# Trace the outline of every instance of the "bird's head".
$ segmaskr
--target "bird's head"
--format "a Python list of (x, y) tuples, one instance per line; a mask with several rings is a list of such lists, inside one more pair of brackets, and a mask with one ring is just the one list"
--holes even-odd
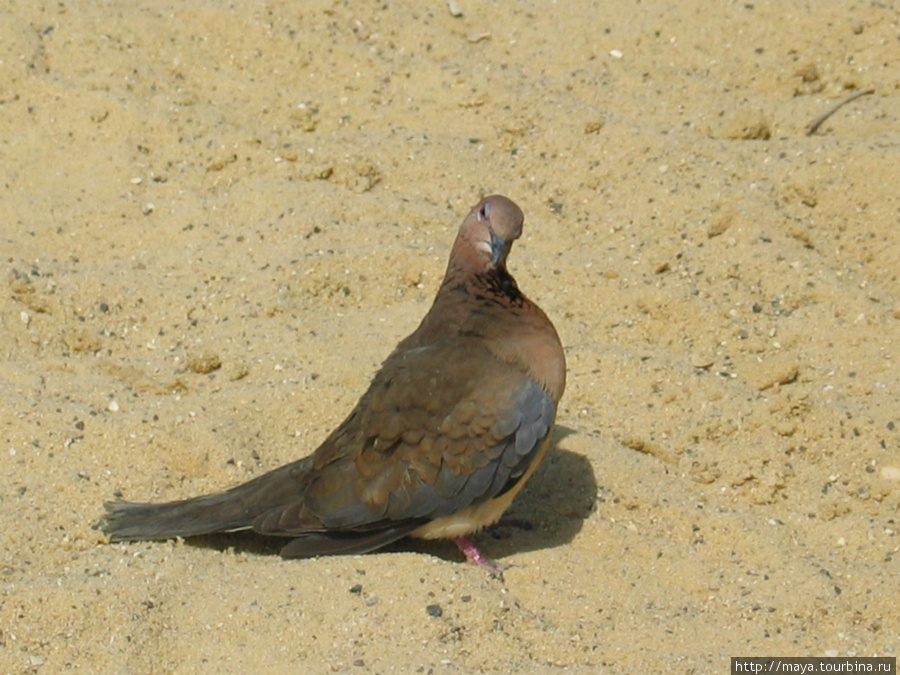
[(491, 195), (483, 199), (472, 209), (463, 222), (451, 256), (451, 265), (455, 259), (483, 271), (494, 269), (505, 269), (507, 257), (513, 242), (521, 236), (523, 227), (524, 215), (521, 209), (511, 200), (499, 195)]

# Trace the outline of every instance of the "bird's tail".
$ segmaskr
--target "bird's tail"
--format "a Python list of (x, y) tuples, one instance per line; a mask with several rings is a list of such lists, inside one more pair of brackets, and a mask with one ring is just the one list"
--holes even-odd
[(107, 534), (112, 542), (146, 540), (157, 540), (247, 529), (251, 527), (254, 519), (266, 511), (284, 504), (298, 496), (296, 477), (303, 470), (292, 463), (229, 490), (185, 500), (157, 504), (149, 503), (111, 502), (105, 505), (107, 512), (100, 524), (101, 529)]

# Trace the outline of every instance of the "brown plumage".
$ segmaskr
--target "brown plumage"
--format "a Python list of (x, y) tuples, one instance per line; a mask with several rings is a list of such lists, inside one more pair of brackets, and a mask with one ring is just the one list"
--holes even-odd
[(109, 503), (103, 526), (112, 541), (151, 540), (248, 529), (289, 539), (281, 553), (288, 558), (370, 551), (406, 536), (454, 539), (471, 562), (488, 563), (465, 536), (497, 521), (545, 455), (566, 376), (563, 350), (556, 331), (546, 315), (520, 291), (505, 265), (513, 241), (521, 235), (524, 216), (518, 206), (503, 196), (489, 196), (474, 207), (463, 222), (450, 255), (447, 271), (433, 304), (417, 329), (395, 347), (350, 415), (313, 454), (220, 493), (165, 504)]

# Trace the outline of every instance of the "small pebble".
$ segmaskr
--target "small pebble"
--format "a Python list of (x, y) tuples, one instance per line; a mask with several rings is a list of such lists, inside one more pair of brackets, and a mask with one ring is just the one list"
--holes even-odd
[(900, 467), (894, 466), (883, 466), (880, 472), (881, 477), (887, 480), (894, 481), (900, 481)]
[(111, 412), (118, 412), (120, 409), (118, 402), (114, 399), (109, 402), (108, 406), (108, 410)]
[(431, 604), (426, 607), (426, 610), (429, 616), (436, 618), (441, 617), (443, 612), (440, 606), (436, 604)]
[(221, 368), (222, 363), (220, 357), (214, 354), (207, 354), (190, 358), (187, 363), (188, 370), (198, 374), (209, 374)]
[(623, 58), (624, 55), (622, 51), (618, 49), (614, 49), (609, 52), (610, 56), (614, 58), (619, 59)]
[(703, 370), (708, 369), (715, 363), (715, 359), (713, 355), (709, 353), (694, 353), (691, 358), (691, 364), (694, 368)]
[(829, 650), (825, 650), (824, 654), (826, 657), (833, 658), (838, 656), (839, 654), (839, 650), (833, 649), (827, 649)]

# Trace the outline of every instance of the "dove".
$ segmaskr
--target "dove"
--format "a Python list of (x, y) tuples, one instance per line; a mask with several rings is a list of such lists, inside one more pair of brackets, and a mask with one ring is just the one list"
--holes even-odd
[(524, 214), (508, 197), (492, 195), (479, 202), (464, 219), (450, 254), (447, 269), (432, 305), (418, 327), (390, 353), (353, 410), (313, 453), (223, 492), (167, 503), (108, 502), (101, 525), (111, 542), (157, 540), (243, 530), (284, 539), (282, 558), (367, 553), (406, 537), (454, 540), (469, 562), (497, 571), (499, 567), (476, 547), (468, 536), (497, 522), (545, 456), (566, 380), (565, 355), (557, 332), (545, 313), (521, 292), (506, 266), (512, 243), (522, 235)]

